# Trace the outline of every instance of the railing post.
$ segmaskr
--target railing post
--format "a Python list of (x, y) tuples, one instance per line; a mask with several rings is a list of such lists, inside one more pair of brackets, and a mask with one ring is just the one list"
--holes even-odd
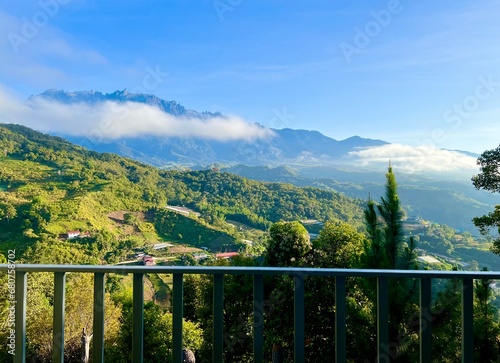
[(104, 273), (94, 273), (94, 306), (93, 329), (93, 363), (104, 363), (104, 334), (105, 312), (105, 277)]
[(294, 277), (294, 363), (305, 363), (305, 320), (304, 313), (305, 307), (304, 290), (305, 292), (304, 283), (304, 274), (295, 274)]
[(54, 272), (54, 295), (53, 318), (53, 345), (52, 362), (57, 363), (55, 362), (64, 363), (64, 336), (65, 314), (65, 292), (66, 272)]
[(178, 273), (173, 275), (173, 363), (182, 363), (183, 337), (183, 274)]
[(335, 279), (335, 347), (335, 363), (346, 363), (346, 300), (346, 296), (345, 276), (336, 276)]
[(389, 302), (388, 277), (377, 277), (377, 344), (378, 348), (377, 355), (377, 363), (390, 362), (390, 358), (389, 333)]
[(464, 278), (462, 288), (462, 363), (469, 363), (473, 362), (474, 358), (474, 347), (473, 324), (473, 279), (468, 278)]
[(133, 273), (133, 322), (132, 341), (132, 359), (133, 363), (143, 363), (144, 335), (144, 294), (143, 273)]
[(213, 302), (213, 353), (212, 363), (223, 363), (223, 331), (224, 327), (223, 325), (224, 289), (223, 282), (224, 274), (214, 274)]
[(431, 279), (423, 276), (420, 280), (420, 363), (427, 363), (432, 361), (431, 357), (432, 355), (432, 324), (431, 301)]
[(26, 359), (26, 313), (27, 291), (27, 276), (26, 272), (16, 271), (15, 274), (15, 302), (16, 300), (15, 309), (15, 350), (14, 363), (24, 363)]
[(253, 329), (254, 327), (253, 337), (254, 359), (254, 363), (264, 363), (264, 337), (263, 333), (264, 323), (264, 290), (263, 275), (254, 275), (253, 296), (254, 302), (253, 319), (254, 317)]

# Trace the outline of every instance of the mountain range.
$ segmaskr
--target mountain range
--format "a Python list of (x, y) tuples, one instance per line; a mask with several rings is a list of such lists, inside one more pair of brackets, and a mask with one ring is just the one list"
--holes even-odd
[[(278, 164), (321, 164), (330, 163), (354, 150), (369, 147), (374, 147), (388, 144), (387, 142), (354, 136), (343, 140), (335, 140), (316, 131), (286, 129), (271, 129), (273, 136), (261, 139), (222, 141), (189, 137), (168, 137), (146, 136), (131, 137), (97, 142), (90, 138), (61, 135), (71, 141), (95, 151), (117, 153), (159, 167), (163, 167), (175, 164), (191, 165), (198, 164), (229, 163), (240, 163), (249, 165)], [(207, 120), (213, 118), (226, 118), (219, 112), (200, 112), (188, 109), (176, 102), (163, 100), (153, 95), (130, 93), (125, 90), (105, 94), (95, 91), (85, 91), (69, 92), (51, 89), (35, 96), (31, 96), (29, 101), (44, 100), (65, 104), (78, 104), (82, 103), (94, 105), (110, 102), (122, 104), (129, 102), (140, 103), (155, 107), (170, 115), (185, 119)]]

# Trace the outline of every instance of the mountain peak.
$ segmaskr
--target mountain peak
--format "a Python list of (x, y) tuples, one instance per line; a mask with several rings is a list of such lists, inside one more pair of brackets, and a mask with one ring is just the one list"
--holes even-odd
[(38, 95), (30, 96), (29, 100), (45, 99), (46, 100), (67, 104), (81, 103), (96, 104), (108, 101), (116, 102), (120, 103), (131, 102), (141, 103), (156, 107), (169, 114), (176, 116), (205, 119), (213, 117), (225, 117), (221, 112), (210, 112), (206, 111), (200, 112), (187, 109), (176, 101), (168, 101), (151, 94), (139, 93), (130, 93), (126, 88), (122, 90), (117, 90), (111, 93), (104, 94), (100, 92), (91, 90), (79, 91), (67, 91), (56, 89), (49, 89)]

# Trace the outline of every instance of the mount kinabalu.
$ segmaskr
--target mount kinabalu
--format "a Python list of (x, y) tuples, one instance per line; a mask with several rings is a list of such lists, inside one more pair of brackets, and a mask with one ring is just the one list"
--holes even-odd
[[(96, 151), (117, 153), (129, 157), (157, 166), (163, 166), (173, 163), (189, 164), (240, 163), (250, 165), (292, 163), (331, 163), (337, 158), (353, 150), (363, 147), (373, 147), (388, 144), (380, 140), (366, 139), (356, 136), (340, 141), (330, 138), (316, 131), (285, 129), (273, 129), (274, 137), (256, 140), (250, 142), (238, 140), (234, 141), (217, 141), (198, 138), (158, 137), (154, 136), (122, 139), (104, 143), (96, 143), (84, 138), (65, 137), (71, 141)], [(29, 97), (33, 99), (40, 98), (67, 104), (74, 103), (83, 103), (96, 104), (108, 101), (123, 103), (128, 102), (137, 102), (157, 107), (168, 114), (190, 118), (208, 119), (214, 117), (226, 117), (219, 112), (199, 112), (187, 109), (175, 101), (166, 101), (153, 95), (130, 93), (125, 90), (106, 94), (94, 91), (85, 91), (69, 92), (58, 90), (49, 90), (39, 95)]]

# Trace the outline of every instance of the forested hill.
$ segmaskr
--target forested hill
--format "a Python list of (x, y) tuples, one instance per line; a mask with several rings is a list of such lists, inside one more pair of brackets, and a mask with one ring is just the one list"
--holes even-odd
[[(144, 212), (151, 217), (152, 224), (135, 226), (156, 237), (154, 214), (163, 211), (165, 204), (187, 206), (201, 213), (200, 220), (209, 227), (220, 224), (227, 218), (264, 230), (273, 222), (281, 220), (316, 219), (323, 221), (339, 219), (359, 225), (364, 202), (348, 198), (338, 193), (314, 188), (301, 188), (286, 184), (258, 182), (227, 173), (221, 173), (216, 170), (184, 172), (162, 170), (112, 154), (92, 152), (57, 137), (48, 136), (19, 125), (0, 124), (0, 244), (2, 251), (14, 247), (23, 254), (17, 257), (34, 262), (83, 263), (100, 263), (104, 256), (130, 237), (109, 218), (110, 213), (118, 211)], [(61, 240), (60, 236), (70, 230), (89, 231), (92, 237), (87, 241), (96, 243), (76, 244)], [(50, 249), (50, 256), (41, 252)]]

